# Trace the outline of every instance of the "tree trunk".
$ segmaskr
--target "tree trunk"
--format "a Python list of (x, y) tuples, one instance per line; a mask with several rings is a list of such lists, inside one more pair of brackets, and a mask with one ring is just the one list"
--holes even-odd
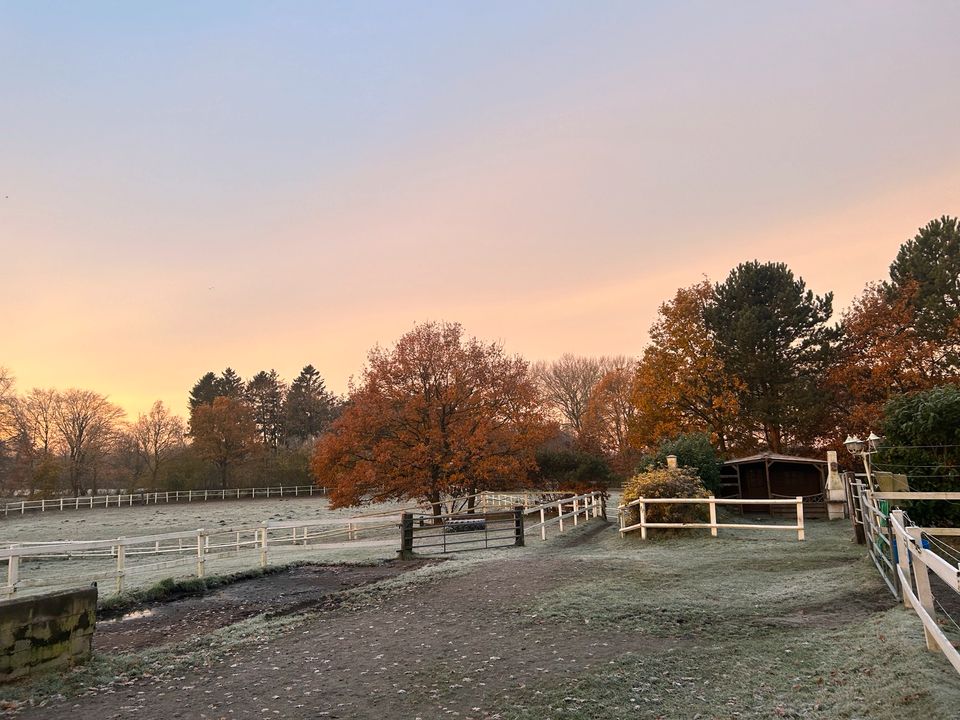
[(439, 490), (434, 489), (429, 492), (428, 499), (432, 507), (434, 518), (434, 524), (441, 524), (439, 517), (442, 513), (442, 507)]
[(782, 453), (782, 438), (780, 426), (768, 424), (765, 428), (765, 432), (767, 439), (769, 450), (775, 453)]

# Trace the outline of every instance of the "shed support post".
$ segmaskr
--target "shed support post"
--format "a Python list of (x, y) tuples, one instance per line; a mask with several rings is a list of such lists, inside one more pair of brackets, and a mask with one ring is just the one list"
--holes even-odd
[(798, 541), (803, 541), (805, 538), (804, 522), (803, 507), (803, 496), (797, 496), (796, 499), (797, 504), (796, 513), (797, 513)]

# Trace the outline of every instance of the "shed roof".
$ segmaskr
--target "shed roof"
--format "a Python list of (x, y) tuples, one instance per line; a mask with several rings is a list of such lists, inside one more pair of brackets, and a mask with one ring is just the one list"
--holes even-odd
[(826, 460), (787, 455), (769, 452), (765, 452), (745, 457), (733, 459), (724, 462), (723, 465), (730, 466), (760, 462), (786, 462), (795, 463), (818, 464), (826, 465)]

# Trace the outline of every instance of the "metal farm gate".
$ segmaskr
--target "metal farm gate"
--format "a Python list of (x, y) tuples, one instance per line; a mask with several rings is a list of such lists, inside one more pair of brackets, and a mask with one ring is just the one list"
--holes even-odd
[(518, 547), (524, 545), (524, 509), (519, 506), (509, 510), (434, 515), (427, 513), (404, 512), (401, 519), (401, 556), (406, 557), (415, 554), (458, 552), (505, 547)]

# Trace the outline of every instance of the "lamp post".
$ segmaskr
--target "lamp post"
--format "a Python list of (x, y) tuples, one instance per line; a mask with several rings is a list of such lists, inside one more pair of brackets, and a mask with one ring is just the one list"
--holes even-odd
[(871, 432), (866, 441), (862, 440), (857, 436), (849, 436), (843, 443), (852, 456), (861, 456), (867, 478), (868, 484), (872, 490), (875, 489), (872, 478), (870, 456), (877, 451), (882, 438)]

